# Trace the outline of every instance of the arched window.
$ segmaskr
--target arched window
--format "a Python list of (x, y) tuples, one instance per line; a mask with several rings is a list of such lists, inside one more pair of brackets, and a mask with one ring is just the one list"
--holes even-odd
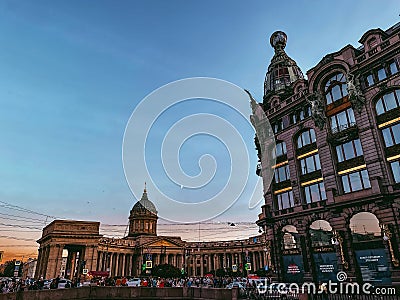
[(382, 234), (377, 217), (373, 214), (368, 212), (362, 212), (354, 215), (350, 220), (350, 227), (353, 238), (353, 242), (363, 242), (373, 240), (382, 240), (381, 237)]
[(282, 228), (283, 236), (283, 245), (284, 249), (295, 249), (299, 247), (298, 244), (296, 237), (298, 237), (298, 232), (295, 226), (291, 225), (287, 225)]
[(322, 220), (315, 220), (310, 226), (310, 236), (313, 248), (314, 247), (328, 246), (332, 245), (333, 234), (332, 233), (332, 228), (328, 221)]
[(314, 129), (311, 128), (305, 131), (300, 134), (297, 140), (297, 145), (298, 149), (299, 149), (309, 144), (316, 142), (316, 137)]
[(379, 99), (376, 104), (376, 111), (377, 115), (380, 115), (385, 113), (396, 108), (400, 107), (400, 88), (396, 90), (386, 94), (379, 98)]
[(334, 75), (327, 81), (327, 82), (325, 86), (325, 95), (327, 103), (328, 104), (330, 104), (348, 95), (347, 89), (346, 76), (342, 73), (338, 73)]

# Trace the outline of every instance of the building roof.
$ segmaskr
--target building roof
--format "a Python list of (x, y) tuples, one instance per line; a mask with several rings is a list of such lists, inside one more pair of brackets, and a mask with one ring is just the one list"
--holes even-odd
[(299, 79), (304, 79), (304, 76), (302, 72), (295, 61), (288, 56), (284, 50), (287, 40), (287, 36), (284, 32), (280, 31), (276, 31), (271, 35), (270, 40), (270, 44), (275, 49), (275, 53), (268, 68), (264, 84), (264, 96), (272, 92), (277, 92), (284, 91), (284, 89), (292, 84)]
[(157, 214), (157, 211), (155, 205), (148, 199), (146, 187), (140, 200), (134, 205), (132, 209), (134, 212), (139, 211), (147, 210), (153, 213), (153, 214)]

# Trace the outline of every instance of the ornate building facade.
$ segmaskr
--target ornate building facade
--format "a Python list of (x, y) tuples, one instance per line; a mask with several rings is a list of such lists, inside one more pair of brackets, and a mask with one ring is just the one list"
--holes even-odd
[[(306, 80), (297, 64), (285, 52), (287, 37), (284, 32), (278, 31), (271, 36), (270, 42), (275, 51), (265, 78), (263, 103), (259, 103), (269, 120), (276, 142), (276, 148), (262, 150), (256, 136), (256, 144), (260, 161), (257, 171), (258, 176), (274, 171), (274, 181), (264, 186), (265, 203), (257, 222), (265, 231), (271, 251), (271, 267), (280, 281), (293, 282), (335, 280), (337, 272), (344, 271), (353, 280), (385, 284), (400, 281), (400, 234), (399, 229), (400, 185), (400, 22), (387, 30), (373, 29), (366, 32), (359, 41), (361, 45), (357, 48), (349, 45), (334, 53), (328, 54), (314, 67), (308, 71)], [(267, 169), (269, 156), (267, 151), (272, 151), (276, 162), (271, 171)]]
[[(135, 204), (130, 212), (129, 221), (129, 231), (126, 237), (118, 239), (103, 237), (99, 232), (100, 222), (94, 222), (63, 220), (55, 220), (44, 228), (42, 236), (38, 241), (40, 245), (35, 277), (54, 278), (63, 275), (67, 278), (77, 278), (85, 274), (109, 276), (133, 276), (150, 275), (153, 266), (167, 263), (180, 269), (189, 276), (203, 276), (208, 273), (220, 269), (238, 274), (242, 274), (264, 268), (268, 263), (268, 254), (263, 236), (257, 236), (242, 240), (214, 242), (187, 242), (178, 237), (157, 235), (157, 209), (149, 199), (145, 188), (141, 200)], [(68, 253), (67, 259), (63, 258), (64, 252)]]

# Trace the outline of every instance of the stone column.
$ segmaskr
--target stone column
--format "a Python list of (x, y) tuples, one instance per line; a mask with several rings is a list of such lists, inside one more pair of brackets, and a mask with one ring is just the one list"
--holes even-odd
[(113, 260), (113, 254), (114, 253), (111, 252), (107, 253), (107, 265), (108, 265), (106, 269), (106, 272), (108, 268), (109, 269), (109, 273), (111, 277), (112, 276)]
[(46, 280), (46, 274), (49, 257), (49, 246), (46, 246), (43, 251), (44, 253), (41, 268), (41, 273)]
[(38, 255), (37, 264), (35, 272), (35, 279), (39, 279), (41, 275), (40, 273), (41, 269), (41, 266), (43, 258), (42, 248), (39, 248), (38, 251)]
[(115, 276), (119, 276), (120, 274), (119, 270), (120, 266), (119, 262), (120, 258), (120, 254), (119, 253), (115, 253), (116, 260), (114, 261), (116, 261), (115, 266)]
[(204, 275), (204, 255), (202, 254), (200, 254), (200, 276), (203, 277)]
[(62, 264), (62, 255), (64, 247), (64, 245), (56, 245), (56, 250), (55, 248), (56, 254), (55, 269), (54, 278), (61, 274), (60, 273), (60, 272)]
[(126, 256), (125, 254), (121, 254), (122, 256), (122, 266), (121, 275), (124, 276), (125, 276), (125, 264)]

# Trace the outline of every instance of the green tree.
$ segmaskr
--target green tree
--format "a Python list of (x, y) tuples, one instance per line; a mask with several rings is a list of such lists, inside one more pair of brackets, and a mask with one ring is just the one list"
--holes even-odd
[(172, 278), (181, 277), (182, 275), (181, 270), (172, 265), (168, 264), (163, 264), (155, 266), (152, 269), (152, 275), (155, 276), (163, 278)]
[(14, 261), (7, 261), (6, 263), (5, 261), (5, 266), (4, 271), (2, 275), (5, 277), (13, 277), (14, 275)]

